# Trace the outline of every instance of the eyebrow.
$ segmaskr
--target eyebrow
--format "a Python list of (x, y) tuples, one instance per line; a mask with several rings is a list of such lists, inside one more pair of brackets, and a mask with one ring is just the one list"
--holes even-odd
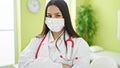
[[(62, 14), (59, 12), (55, 13), (53, 14)], [(48, 12), (47, 14), (52, 14)]]

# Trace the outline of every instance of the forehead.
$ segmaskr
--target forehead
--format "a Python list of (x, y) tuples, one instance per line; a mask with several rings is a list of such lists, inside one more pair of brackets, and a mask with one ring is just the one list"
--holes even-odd
[(60, 9), (56, 6), (54, 5), (52, 5), (47, 8), (47, 13), (54, 13), (52, 14), (56, 13), (60, 13), (61, 15), (61, 13)]

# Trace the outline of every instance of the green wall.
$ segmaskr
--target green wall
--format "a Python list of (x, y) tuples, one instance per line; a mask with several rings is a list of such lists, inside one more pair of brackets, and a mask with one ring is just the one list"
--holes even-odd
[(120, 52), (120, 40), (117, 39), (117, 23), (118, 25), (117, 18), (117, 12), (120, 8), (120, 0), (88, 0), (90, 1), (86, 0), (77, 0), (76, 4), (77, 12), (79, 9), (80, 5), (84, 4), (88, 3), (86, 4), (91, 4), (94, 12), (94, 16), (95, 16), (98, 22), (98, 30), (95, 37), (94, 42), (95, 40), (95, 45), (98, 45), (104, 48), (104, 49), (113, 51)]
[(45, 0), (39, 0), (41, 5), (40, 4), (41, 8), (40, 6), (40, 11), (36, 13), (34, 13), (28, 10), (27, 3), (28, 0), (21, 0), (21, 51), (27, 46), (30, 41), (32, 37), (34, 37), (39, 34), (40, 34), (42, 28), (43, 22), (44, 13), (45, 5)]

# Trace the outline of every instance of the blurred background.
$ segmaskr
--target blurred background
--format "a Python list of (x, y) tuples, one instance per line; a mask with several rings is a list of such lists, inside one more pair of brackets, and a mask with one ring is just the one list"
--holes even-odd
[[(86, 40), (90, 46), (92, 51), (95, 52), (96, 55), (100, 55), (104, 56), (104, 55), (112, 57), (116, 62), (118, 65), (119, 67), (120, 63), (120, 0), (65, 0), (68, 5), (70, 13), (73, 26), (76, 32)], [(32, 38), (41, 33), (42, 28), (43, 24), (43, 20), (45, 8), (46, 5), (49, 0), (1, 0), (0, 3), (0, 9), (1, 7), (0, 14), (0, 38), (0, 68), (16, 68), (14, 67), (18, 62), (18, 60), (20, 56), (20, 54), (26, 46), (27, 46), (31, 39)]]

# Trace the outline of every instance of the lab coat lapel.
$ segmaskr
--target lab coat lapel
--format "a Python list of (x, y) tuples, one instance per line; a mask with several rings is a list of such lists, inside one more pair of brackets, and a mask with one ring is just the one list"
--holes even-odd
[[(48, 34), (47, 34), (40, 48), (38, 56), (41, 57), (48, 57), (49, 55), (48, 46), (48, 42), (47, 44), (48, 40), (48, 36), (49, 38)], [(41, 41), (40, 40), (40, 42), (41, 42)]]

